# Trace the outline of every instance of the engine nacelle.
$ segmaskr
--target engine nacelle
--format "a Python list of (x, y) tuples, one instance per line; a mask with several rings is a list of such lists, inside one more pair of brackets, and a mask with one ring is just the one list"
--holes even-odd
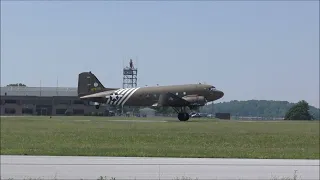
[(184, 99), (189, 102), (190, 102), (191, 105), (202, 106), (204, 106), (206, 103), (207, 102), (204, 96), (187, 96), (182, 98)]

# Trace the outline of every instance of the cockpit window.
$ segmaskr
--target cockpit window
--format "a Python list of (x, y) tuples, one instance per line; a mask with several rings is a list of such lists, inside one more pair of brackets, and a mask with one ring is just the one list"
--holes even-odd
[(211, 91), (215, 91), (217, 89), (213, 86), (208, 89)]

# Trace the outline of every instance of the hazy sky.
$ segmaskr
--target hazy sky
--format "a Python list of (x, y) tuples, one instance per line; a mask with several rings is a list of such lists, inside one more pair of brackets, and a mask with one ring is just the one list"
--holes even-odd
[(281, 2), (270, 1), (208, 2), (111, 2), (94, 1), (42, 2), (37, 1), (31, 2), (1, 2), (1, 87), (11, 83), (21, 82), (31, 86), (39, 86), (40, 79), (43, 86), (56, 86), (57, 76), (59, 80), (59, 86), (77, 86), (78, 73), (90, 70), (95, 73), (103, 84), (108, 87), (122, 87), (122, 73), (123, 63), (128, 64), (129, 58), (137, 59), (138, 75), (138, 86), (166, 85), (205, 82), (213, 85), (226, 93), (220, 101), (257, 99), (297, 101), (304, 99), (312, 105), (319, 107), (319, 1), (302, 2), (287, 1)]

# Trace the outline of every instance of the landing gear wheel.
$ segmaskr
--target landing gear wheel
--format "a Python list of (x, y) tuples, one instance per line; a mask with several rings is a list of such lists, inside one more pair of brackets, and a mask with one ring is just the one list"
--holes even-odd
[(95, 108), (98, 109), (99, 109), (100, 105), (95, 105)]
[(188, 121), (189, 119), (189, 114), (187, 113), (178, 113), (178, 119), (181, 121)]

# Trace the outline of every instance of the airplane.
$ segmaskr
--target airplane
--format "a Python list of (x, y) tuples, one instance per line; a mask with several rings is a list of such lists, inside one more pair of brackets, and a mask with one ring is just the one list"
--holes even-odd
[(95, 75), (91, 72), (83, 72), (78, 75), (78, 97), (84, 100), (94, 102), (95, 108), (99, 110), (100, 104), (106, 104), (120, 106), (161, 107), (172, 107), (177, 112), (179, 121), (188, 121), (190, 117), (188, 110), (192, 110), (205, 105), (207, 102), (211, 102), (219, 99), (223, 97), (224, 93), (211, 85), (203, 84), (191, 84), (177, 85), (155, 86), (128, 88), (105, 88)]

